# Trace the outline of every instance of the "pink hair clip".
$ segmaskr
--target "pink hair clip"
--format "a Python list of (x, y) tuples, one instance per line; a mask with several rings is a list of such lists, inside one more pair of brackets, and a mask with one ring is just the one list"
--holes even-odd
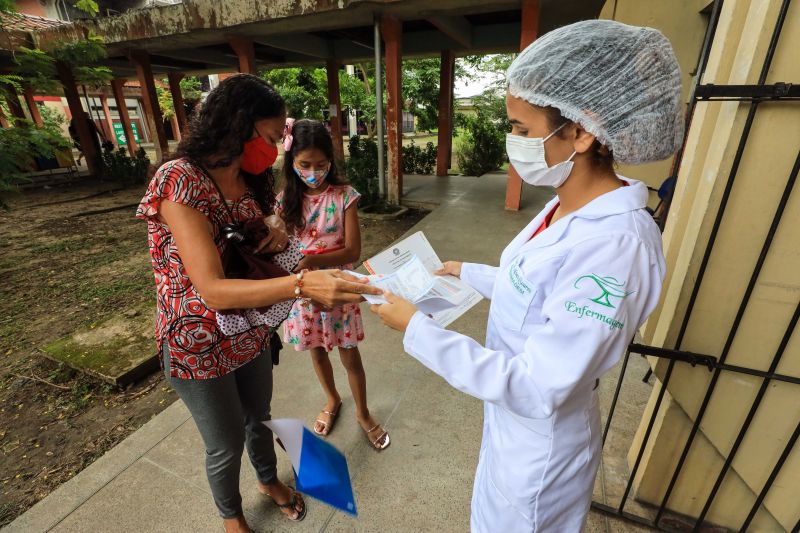
[(285, 151), (290, 152), (293, 141), (292, 130), (295, 119), (291, 118), (287, 118), (283, 134), (283, 147)]

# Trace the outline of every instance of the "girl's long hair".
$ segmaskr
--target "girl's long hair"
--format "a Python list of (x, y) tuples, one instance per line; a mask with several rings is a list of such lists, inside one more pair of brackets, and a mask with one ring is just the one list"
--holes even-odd
[[(256, 120), (285, 116), (286, 110), (284, 101), (274, 88), (261, 78), (248, 74), (238, 74), (226, 79), (210, 92), (200, 107), (192, 116), (186, 132), (177, 148), (175, 157), (184, 158), (207, 169), (228, 166), (243, 153), (244, 144), (252, 138)], [(273, 213), (276, 195), (274, 175), (271, 168), (257, 175), (240, 171), (250, 192), (265, 215)]]
[(303, 206), (304, 194), (310, 189), (297, 175), (294, 170), (294, 158), (296, 154), (304, 150), (316, 148), (321, 151), (330, 162), (330, 169), (325, 181), (331, 185), (342, 185), (348, 182), (340, 175), (336, 164), (332, 138), (323, 123), (317, 120), (303, 119), (295, 122), (292, 129), (293, 140), (290, 150), (285, 153), (283, 171), (285, 182), (282, 211), (283, 218), (289, 228), (295, 231), (305, 229), (305, 222), (303, 214)]

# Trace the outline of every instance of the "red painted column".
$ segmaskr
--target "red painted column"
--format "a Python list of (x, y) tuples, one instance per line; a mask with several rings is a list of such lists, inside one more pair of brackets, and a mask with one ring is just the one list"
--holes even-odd
[(455, 55), (452, 50), (443, 50), (441, 54), (438, 126), (437, 168), (436, 175), (441, 177), (446, 176), (450, 167), (452, 142), (452, 128)]
[(239, 36), (231, 36), (227, 38), (229, 44), (238, 57), (240, 73), (256, 74), (255, 51), (252, 39), (250, 39)]
[(63, 88), (70, 112), (75, 121), (75, 126), (78, 137), (90, 174), (97, 176), (97, 160), (99, 156), (96, 146), (95, 133), (91, 130), (89, 125), (90, 119), (83, 109), (74, 76), (69, 65), (60, 61), (56, 61), (56, 67), (58, 76)]
[(164, 120), (159, 105), (149, 54), (140, 50), (135, 50), (130, 53), (130, 58), (136, 69), (137, 73), (137, 77), (141, 86), (143, 103), (145, 113), (150, 120), (151, 131), (155, 134), (156, 161), (160, 161), (169, 153), (168, 143), (164, 126)]
[(10, 84), (0, 85), (0, 92), (5, 98), (9, 108), (11, 115), (15, 120), (15, 124), (18, 125), (16, 119), (23, 120), (28, 120), (25, 114), (15, 87)]
[(120, 120), (123, 126), (123, 130), (125, 134), (126, 144), (128, 148), (128, 155), (133, 156), (137, 152), (138, 148), (133, 131), (130, 118), (127, 107), (124, 94), (124, 89), (125, 79), (113, 79), (111, 83), (112, 90), (117, 107)]
[(113, 122), (111, 117), (110, 110), (108, 103), (108, 97), (105, 92), (101, 92), (99, 98), (100, 96), (101, 104), (103, 109), (104, 119), (104, 123), (106, 131), (107, 139), (111, 141), (118, 148), (117, 138), (114, 132), (113, 126)]
[(34, 99), (34, 95), (33, 90), (29, 85), (24, 88), (24, 98), (29, 109), (30, 114), (33, 121), (37, 127), (43, 127), (43, 122), (40, 111)]
[(175, 117), (178, 127), (175, 132), (177, 140), (181, 140), (183, 133), (188, 125), (188, 121), (181, 89), (180, 82), (185, 75), (182, 73), (173, 73), (168, 74), (169, 85), (175, 112)]
[(340, 64), (337, 60), (329, 59), (326, 64), (330, 118), (329, 122), (335, 156), (337, 161), (343, 163), (345, 158), (343, 144), (343, 137), (341, 125), (341, 108), (339, 78), (339, 74)]
[(403, 106), (402, 93), (402, 22), (395, 17), (384, 15), (381, 21), (381, 32), (384, 40), (385, 48), (387, 103), (386, 124), (388, 156), (388, 181), (387, 199), (390, 204), (399, 204), (402, 196), (403, 184), (402, 159), (402, 110)]
[[(522, 51), (536, 39), (538, 35), (540, 14), (540, 4), (539, 0), (522, 0), (521, 33), (520, 51)], [(521, 201), (522, 187), (522, 180), (516, 171), (513, 166), (509, 166), (509, 174), (506, 193), (505, 208), (508, 210), (519, 210)]]

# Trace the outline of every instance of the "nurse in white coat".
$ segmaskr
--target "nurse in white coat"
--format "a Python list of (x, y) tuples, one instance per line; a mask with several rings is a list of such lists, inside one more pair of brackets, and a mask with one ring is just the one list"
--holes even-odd
[(503, 251), (498, 267), (448, 261), (442, 273), (458, 275), (491, 301), (485, 347), (465, 335), (443, 329), (408, 302), (389, 294), (389, 304), (372, 307), (387, 325), (404, 332), (405, 350), (456, 388), (485, 401), (483, 436), (471, 505), (471, 528), (478, 532), (578, 532), (584, 526), (601, 452), (601, 432), (597, 393), (598, 379), (617, 363), (635, 333), (658, 303), (665, 269), (660, 232), (645, 208), (649, 191), (643, 183), (616, 175), (612, 163), (643, 163), (668, 157), (676, 151), (682, 138), (680, 72), (669, 42), (658, 31), (607, 21), (585, 21), (550, 32), (523, 51), (508, 70), (507, 112), (513, 128), (506, 141), (509, 160), (526, 183), (554, 187), (557, 195)]

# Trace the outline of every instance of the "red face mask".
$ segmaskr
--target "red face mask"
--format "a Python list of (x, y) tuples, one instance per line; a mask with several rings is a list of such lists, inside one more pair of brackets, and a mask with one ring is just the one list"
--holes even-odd
[(244, 171), (251, 174), (258, 175), (264, 172), (274, 164), (278, 155), (278, 150), (276, 146), (270, 144), (259, 134), (255, 138), (245, 142), (240, 164), (240, 168)]

